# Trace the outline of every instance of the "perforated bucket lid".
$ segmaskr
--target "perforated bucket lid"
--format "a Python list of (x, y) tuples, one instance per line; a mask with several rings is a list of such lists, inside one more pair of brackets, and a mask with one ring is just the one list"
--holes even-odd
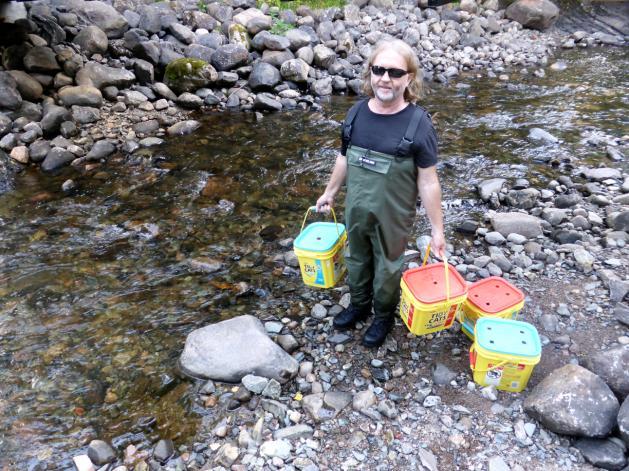
[[(445, 301), (447, 298), (446, 292), (445, 271), (443, 262), (439, 262), (408, 270), (403, 274), (403, 278), (410, 291), (417, 300), (424, 304), (433, 304)], [(466, 282), (456, 270), (455, 268), (448, 264), (449, 288), (449, 299), (456, 298), (464, 295), (467, 290)]]
[(336, 224), (338, 229), (333, 222), (316, 222), (308, 225), (299, 235), (294, 242), (294, 247), (301, 250), (316, 252), (329, 252), (339, 240), (339, 235), (342, 236), (345, 230), (345, 226), (340, 223)]
[(477, 322), (475, 328), (475, 338), (478, 345), (484, 349), (493, 353), (507, 355), (526, 357), (538, 357), (541, 353), (541, 344), (538, 332), (534, 326), (526, 322), (497, 318), (480, 318)]
[(491, 314), (499, 313), (516, 305), (524, 300), (524, 294), (517, 288), (501, 277), (493, 276), (473, 283), (469, 288), (467, 301), (483, 312)]

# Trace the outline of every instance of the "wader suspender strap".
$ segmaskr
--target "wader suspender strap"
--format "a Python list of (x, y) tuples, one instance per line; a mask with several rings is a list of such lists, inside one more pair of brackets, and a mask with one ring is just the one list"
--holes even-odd
[[(425, 110), (419, 107), (416, 107), (411, 120), (404, 136), (396, 148), (396, 156), (401, 157), (405, 157), (409, 155), (411, 147), (414, 141), (414, 137), (425, 112)], [(353, 124), (357, 114), (367, 102), (367, 100), (363, 100), (352, 106), (349, 111), (346, 118), (343, 123), (343, 128), (342, 139), (344, 147), (349, 147), (351, 139)]]
[(411, 120), (404, 136), (398, 145), (396, 149), (396, 155), (399, 157), (405, 157), (409, 155), (412, 144), (420, 122), (425, 112), (422, 108), (416, 106)]
[(342, 137), (343, 145), (346, 149), (349, 146), (351, 139), (353, 123), (358, 112), (367, 102), (367, 100), (361, 100), (361, 101), (352, 106), (349, 111), (343, 123), (343, 130)]

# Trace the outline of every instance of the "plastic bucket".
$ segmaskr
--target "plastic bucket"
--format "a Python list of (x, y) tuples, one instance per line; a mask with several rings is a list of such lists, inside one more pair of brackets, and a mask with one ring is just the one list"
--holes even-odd
[(506, 280), (500, 277), (493, 276), (474, 283), (469, 287), (467, 298), (462, 306), (458, 320), (463, 324), (468, 324), (468, 329), (464, 333), (474, 340), (474, 326), (477, 320), (484, 317), (511, 319), (516, 319), (519, 312), (524, 307), (524, 295), (521, 291)]
[(403, 275), (401, 281), (401, 297), (399, 314), (410, 332), (416, 335), (425, 335), (451, 327), (459, 309), (466, 297), (467, 291), (467, 285), (461, 276), (447, 261), (426, 265), (428, 250), (422, 267), (407, 270)]
[(304, 229), (305, 222), (310, 212), (317, 209), (313, 206), (306, 211), (299, 236), (294, 240), (294, 251), (298, 259), (303, 282), (309, 286), (323, 288), (331, 288), (340, 280), (346, 269), (344, 259), (344, 248), (347, 238), (347, 233), (343, 224), (337, 223), (335, 214), (332, 209), (334, 222), (321, 222), (311, 223)]
[(470, 351), (470, 366), (473, 372), (473, 378), (476, 383), (482, 386), (494, 385), (497, 389), (512, 392), (520, 392), (525, 388), (534, 369), (541, 359), (541, 344), (538, 333), (534, 326), (529, 323), (507, 319), (480, 318), (475, 326), (475, 339)]

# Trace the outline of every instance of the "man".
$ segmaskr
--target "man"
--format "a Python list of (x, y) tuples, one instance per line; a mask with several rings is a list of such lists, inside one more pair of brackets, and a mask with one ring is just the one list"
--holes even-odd
[(416, 200), (419, 193), (432, 228), (432, 250), (442, 257), (445, 251), (441, 203), (441, 190), (436, 170), (437, 154), (437, 137), (429, 116), (424, 109), (415, 104), (421, 91), (421, 80), (418, 61), (412, 49), (401, 40), (388, 40), (378, 44), (367, 62), (364, 73), (363, 90), (370, 98), (356, 104), (349, 111), (343, 126), (343, 144), (324, 194), (316, 201), (317, 210), (327, 212), (333, 206), (335, 197), (347, 178), (347, 192), (345, 206), (346, 227), (348, 232), (348, 252), (346, 260), (351, 298), (351, 305), (335, 317), (334, 324), (337, 328), (352, 328), (356, 322), (366, 320), (373, 306), (374, 319), (363, 338), (363, 345), (370, 347), (381, 346), (392, 327), (398, 302), (403, 255), (416, 213)]

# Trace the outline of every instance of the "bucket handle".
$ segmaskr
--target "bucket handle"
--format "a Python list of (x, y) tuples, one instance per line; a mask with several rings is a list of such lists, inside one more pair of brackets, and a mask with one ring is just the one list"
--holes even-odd
[[(317, 207), (315, 206), (310, 206), (307, 210), (304, 216), (301, 228), (300, 233), (303, 232), (306, 221), (311, 211), (317, 212)], [(330, 207), (331, 212), (333, 216), (334, 221), (337, 232), (338, 237), (340, 238), (340, 234), (339, 230), (336, 216), (333, 208)]]
[[(450, 296), (449, 270), (447, 259), (447, 257), (444, 253), (443, 259), (444, 263), (445, 275), (444, 274), (445, 279), (446, 289), (446, 302), (449, 302)], [(431, 247), (430, 243), (428, 243), (425, 254), (423, 259), (422, 266), (426, 265), (429, 255), (431, 251)]]
[[(472, 368), (476, 371), (483, 372), (492, 371), (503, 366), (510, 361), (508, 360), (504, 360), (486, 369), (482, 370), (477, 370), (476, 368)], [(470, 350), (470, 356), (472, 352), (476, 352), (476, 351), (473, 344)], [(476, 361), (473, 362), (476, 363)]]

